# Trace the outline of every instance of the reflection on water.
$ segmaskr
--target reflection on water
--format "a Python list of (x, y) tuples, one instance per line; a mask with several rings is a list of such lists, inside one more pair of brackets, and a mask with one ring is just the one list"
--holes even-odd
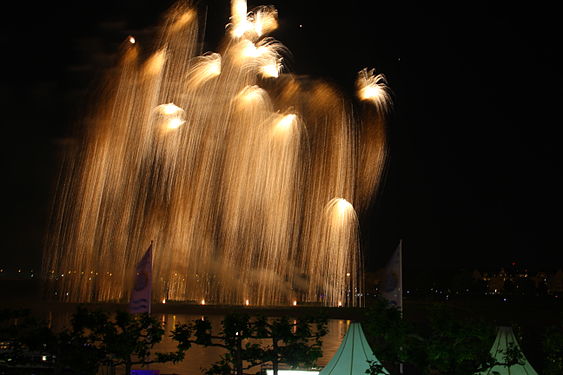
[[(202, 374), (202, 370), (209, 367), (213, 363), (219, 360), (221, 355), (225, 351), (221, 348), (213, 347), (206, 348), (198, 345), (193, 345), (186, 353), (184, 361), (176, 364), (169, 363), (159, 364), (153, 364), (146, 368), (160, 370), (161, 374), (196, 375)], [(324, 368), (338, 348), (348, 328), (350, 321), (330, 319), (327, 325), (328, 331), (327, 335), (323, 338), (323, 357), (318, 360), (317, 365)], [(201, 319), (203, 316), (179, 314), (152, 314), (162, 322), (167, 332), (161, 343), (157, 345), (155, 351), (167, 352), (176, 350), (176, 343), (169, 336), (169, 332), (173, 329), (176, 324), (188, 323), (196, 319)], [(49, 312), (46, 317), (52, 329), (59, 330), (69, 325), (71, 313), (66, 313), (62, 314)], [(221, 329), (221, 321), (224, 316), (214, 315), (206, 317), (211, 323), (215, 334)], [(257, 367), (249, 372), (257, 372), (261, 369)]]

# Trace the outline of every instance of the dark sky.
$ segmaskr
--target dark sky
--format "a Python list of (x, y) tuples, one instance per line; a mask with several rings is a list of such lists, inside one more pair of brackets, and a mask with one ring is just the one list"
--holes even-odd
[[(371, 268), (381, 265), (402, 237), (404, 241), (404, 260), (406, 267), (497, 268), (513, 260), (529, 267), (555, 268), (563, 266), (563, 242), (561, 237), (562, 179), (560, 138), (563, 62), (558, 51), (563, 34), (556, 9), (540, 2), (524, 3), (450, 2), (446, 5), (415, 5), (400, 1), (347, 1), (338, 6), (329, 1), (282, 1), (250, 2), (248, 7), (271, 4), (279, 10), (280, 28), (272, 35), (290, 49), (292, 56), (286, 60), (292, 72), (322, 77), (341, 87), (344, 92), (352, 92), (356, 72), (369, 66), (386, 75), (394, 94), (394, 111), (389, 125), (390, 159), (384, 185), (372, 214), (363, 220), (364, 247)], [(160, 16), (172, 1), (143, 0), (123, 1), (17, 3), (15, 10), (4, 10), (0, 36), (3, 60), (0, 81), (3, 125), (2, 168), (4, 185), (0, 265), (38, 267), (51, 193), (57, 171), (57, 151), (81, 112), (85, 96), (114, 57), (120, 43), (131, 33), (139, 36), (156, 25)], [(207, 50), (216, 50), (229, 14), (229, 1), (200, 1), (200, 7), (207, 10)]]

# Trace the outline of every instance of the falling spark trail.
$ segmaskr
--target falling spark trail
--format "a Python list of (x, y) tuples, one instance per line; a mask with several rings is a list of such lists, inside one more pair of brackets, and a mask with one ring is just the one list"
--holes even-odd
[(389, 95), (384, 79), (364, 69), (356, 82), (364, 116), (358, 121), (352, 114), (352, 105), (328, 83), (282, 73), (283, 46), (266, 35), (277, 27), (277, 11), (271, 7), (260, 7), (249, 13), (244, 0), (233, 0), (227, 39), (220, 53), (199, 53), (197, 11), (179, 2), (167, 15), (153, 53), (143, 62), (138, 55), (139, 42), (129, 36), (119, 66), (108, 78), (108, 89), (100, 97), (96, 112), (87, 120), (79, 148), (69, 150), (64, 162), (44, 264), (50, 283), (49, 291), (66, 301), (125, 301), (131, 288), (134, 266), (151, 240), (155, 240), (153, 295), (156, 301), (191, 301), (202, 304), (291, 305), (314, 302), (331, 306), (360, 305), (362, 261), (359, 245), (358, 213), (365, 212), (376, 193), (385, 158), (385, 140), (383, 128)]

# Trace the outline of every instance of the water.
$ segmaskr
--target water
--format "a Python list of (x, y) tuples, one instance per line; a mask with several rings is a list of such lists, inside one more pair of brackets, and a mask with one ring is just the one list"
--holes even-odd
[[(206, 348), (198, 345), (193, 345), (186, 353), (184, 361), (176, 364), (169, 363), (157, 364), (153, 364), (144, 368), (160, 370), (162, 374), (195, 375), (201, 374), (203, 369), (207, 368), (213, 363), (219, 360), (220, 356), (224, 351), (220, 348), (210, 347)], [(317, 366), (324, 367), (328, 363), (338, 348), (348, 328), (350, 321), (334, 319), (330, 319), (327, 324), (328, 332), (326, 336), (322, 339), (323, 343), (322, 349), (323, 355), (317, 362)], [(153, 314), (153, 316), (162, 322), (167, 333), (162, 342), (156, 346), (154, 351), (170, 352), (176, 350), (176, 343), (167, 334), (172, 330), (176, 324), (189, 323), (196, 319), (202, 318), (202, 316), (181, 314)], [(57, 314), (48, 313), (46, 317), (51, 323), (53, 329), (58, 330), (67, 326), (70, 317), (70, 313)], [(214, 332), (220, 329), (220, 322), (224, 317), (213, 315), (205, 317), (211, 321)], [(260, 366), (254, 370), (250, 370), (251, 373), (260, 371)], [(120, 375), (125, 370), (121, 369), (121, 373), (118, 370), (117, 375)]]
[(124, 42), (121, 63), (108, 75), (95, 110), (86, 117), (76, 147), (68, 150), (56, 199), (44, 269), (51, 281), (50, 294), (65, 301), (127, 301), (135, 267), (150, 243), (154, 240), (153, 297), (157, 300), (202, 301), (217, 304), (286, 305), (296, 302), (313, 302), (331, 306), (361, 304), (362, 270), (357, 212), (362, 213), (373, 200), (385, 158), (384, 116), (388, 97), (383, 77), (364, 69), (357, 80), (360, 105), (358, 109), (335, 88), (321, 80), (296, 76), (283, 71), (284, 46), (266, 35), (277, 26), (277, 11), (265, 6), (248, 13), (244, 1), (234, 0), (228, 31), (219, 53), (204, 53), (198, 50), (200, 29), (196, 9), (180, 2), (166, 15), (155, 48), (147, 51), (132, 36)]
[[(218, 360), (222, 352), (220, 348), (204, 348), (196, 345), (186, 352), (186, 358), (182, 363), (176, 364), (164, 364), (154, 365), (152, 368), (161, 370), (161, 373), (191, 374), (196, 375), (201, 373), (201, 368), (207, 367), (212, 363)], [(319, 359), (317, 364), (324, 367), (332, 357), (336, 351), (346, 332), (348, 325), (347, 321), (343, 320), (329, 320), (328, 325), (328, 332), (323, 341), (323, 357)], [(159, 319), (164, 320), (167, 330), (171, 329), (175, 323), (181, 322), (185, 322), (201, 317), (185, 315), (161, 315)], [(170, 351), (175, 349), (174, 342), (168, 338), (159, 346), (164, 350)], [(211, 317), (213, 327), (220, 327), (220, 322), (223, 317)], [(260, 371), (259, 367), (254, 371)]]

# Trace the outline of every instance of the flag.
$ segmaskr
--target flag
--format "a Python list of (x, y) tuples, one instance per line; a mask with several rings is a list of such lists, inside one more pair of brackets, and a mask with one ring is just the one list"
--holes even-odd
[(401, 239), (396, 249), (392, 255), (385, 268), (384, 277), (381, 287), (381, 295), (388, 300), (392, 306), (394, 306), (402, 310), (402, 241)]
[(130, 313), (151, 313), (151, 302), (152, 280), (152, 249), (153, 245), (151, 241), (151, 244), (145, 253), (143, 257), (136, 267), (135, 280), (133, 289), (131, 293), (129, 308)]

